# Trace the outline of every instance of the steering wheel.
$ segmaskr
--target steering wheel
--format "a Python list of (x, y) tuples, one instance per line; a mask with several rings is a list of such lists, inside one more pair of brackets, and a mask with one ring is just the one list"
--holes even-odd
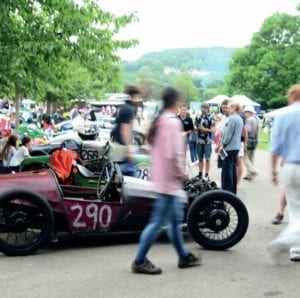
[(62, 148), (64, 148), (75, 151), (76, 152), (79, 154), (80, 154), (80, 146), (76, 141), (71, 139), (66, 139), (68, 140), (64, 140), (61, 144)]
[(114, 169), (115, 171), (114, 164), (112, 161), (108, 160), (103, 166), (103, 167), (99, 175), (99, 178), (96, 191), (98, 200), (99, 199), (102, 199), (108, 188), (109, 187), (114, 175)]
[(103, 154), (101, 155), (106, 156), (107, 156), (110, 150), (110, 143), (111, 142), (107, 141), (104, 147), (105, 150)]

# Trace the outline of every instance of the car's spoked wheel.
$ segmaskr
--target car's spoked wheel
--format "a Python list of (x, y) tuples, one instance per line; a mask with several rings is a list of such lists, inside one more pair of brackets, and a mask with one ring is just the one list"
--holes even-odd
[(108, 160), (104, 166), (103, 167), (100, 174), (99, 175), (97, 189), (96, 191), (98, 200), (99, 199), (103, 199), (106, 192), (106, 191), (110, 185), (111, 182), (114, 174), (114, 166), (113, 162)]
[(221, 250), (231, 247), (240, 241), (246, 233), (248, 226), (248, 213), (246, 208), (242, 202), (233, 194), (225, 191), (217, 190), (213, 190), (205, 193), (193, 202), (188, 213), (188, 224), (191, 235), (193, 239), (205, 248)]
[(27, 255), (32, 253), (41, 247), (49, 238), (53, 229), (53, 214), (48, 202), (38, 195), (38, 194), (27, 191), (10, 191), (0, 195), (0, 251), (8, 255), (14, 256), (19, 255)]

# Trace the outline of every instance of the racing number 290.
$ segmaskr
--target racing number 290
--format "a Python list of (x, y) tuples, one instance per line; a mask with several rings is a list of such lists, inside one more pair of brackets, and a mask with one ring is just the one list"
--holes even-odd
[(100, 226), (99, 227), (104, 229), (109, 227), (111, 223), (112, 217), (112, 211), (111, 207), (107, 205), (103, 205), (99, 207), (98, 206), (97, 204), (91, 203), (85, 207), (81, 205), (74, 205), (70, 207), (71, 211), (73, 211), (77, 212), (76, 218), (75, 218), (73, 222), (73, 226), (76, 228), (87, 228), (88, 224), (87, 225), (87, 221), (92, 220), (93, 224), (93, 230), (95, 230), (98, 224)]

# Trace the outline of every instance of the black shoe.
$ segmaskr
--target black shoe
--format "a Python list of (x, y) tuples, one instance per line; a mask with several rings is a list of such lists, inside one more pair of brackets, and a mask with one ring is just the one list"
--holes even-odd
[(186, 268), (194, 266), (201, 265), (201, 258), (196, 257), (196, 256), (191, 253), (190, 252), (187, 258), (181, 258), (180, 256), (178, 263), (178, 267), (181, 268)]
[(59, 238), (58, 238), (56, 233), (52, 233), (49, 240), (49, 243), (54, 245), (59, 243)]
[(131, 268), (133, 273), (137, 273), (155, 275), (163, 273), (161, 268), (155, 266), (150, 260), (146, 259), (145, 259), (144, 263), (140, 264), (136, 264), (135, 260), (132, 264)]
[(251, 181), (252, 179), (252, 177), (248, 175), (243, 178), (245, 180)]
[(278, 213), (272, 221), (272, 224), (276, 225), (281, 223), (283, 219), (284, 216), (282, 214)]

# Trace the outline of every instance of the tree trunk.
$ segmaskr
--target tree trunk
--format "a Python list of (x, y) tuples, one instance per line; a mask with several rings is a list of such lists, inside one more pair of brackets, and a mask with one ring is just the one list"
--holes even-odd
[(47, 98), (46, 112), (46, 113), (48, 116), (51, 115), (52, 111), (51, 110), (51, 103)]
[(21, 98), (20, 91), (18, 87), (19, 86), (15, 86), (15, 135), (19, 136), (18, 135), (19, 133), (20, 119), (20, 104)]

